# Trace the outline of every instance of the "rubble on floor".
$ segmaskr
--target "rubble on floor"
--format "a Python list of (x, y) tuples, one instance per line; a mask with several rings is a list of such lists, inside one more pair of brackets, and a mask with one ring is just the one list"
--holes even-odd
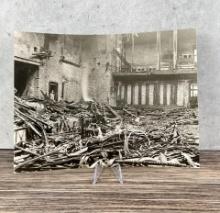
[(136, 108), (127, 106), (118, 108), (113, 108), (106, 104), (94, 102), (54, 102), (44, 95), (44, 100), (26, 100), (16, 97), (14, 101), (15, 109), (15, 120), (14, 118), (15, 131), (24, 128), (26, 132), (26, 137), (18, 139), (15, 143), (15, 150), (14, 165), (15, 171), (29, 170), (38, 170), (86, 167), (93, 168), (99, 163), (105, 166), (111, 166), (118, 163), (124, 166), (128, 165), (139, 166), (158, 166), (156, 165), (183, 167), (199, 167), (199, 152), (198, 148), (199, 144), (198, 133), (198, 110), (185, 108), (166, 109), (158, 108)]

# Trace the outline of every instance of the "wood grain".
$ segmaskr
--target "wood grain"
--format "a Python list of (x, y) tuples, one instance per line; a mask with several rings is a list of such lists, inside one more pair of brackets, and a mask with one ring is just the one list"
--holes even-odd
[(12, 162), (13, 154), (13, 150), (0, 150), (0, 212), (6, 213), (9, 212), (104, 212), (165, 212), (170, 213), (175, 212), (220, 212), (220, 151), (201, 151), (201, 169), (183, 168), (153, 168), (145, 167), (123, 168), (123, 172), (125, 181), (124, 185), (118, 184), (110, 170), (105, 170), (100, 182), (96, 186), (91, 185), (91, 180), (92, 170), (89, 169), (63, 170), (36, 172), (30, 172), (14, 174)]

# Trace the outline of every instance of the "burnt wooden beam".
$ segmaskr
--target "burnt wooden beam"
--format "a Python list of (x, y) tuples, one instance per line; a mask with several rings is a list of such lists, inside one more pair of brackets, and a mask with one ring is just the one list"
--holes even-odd
[(79, 68), (80, 66), (80, 64), (78, 64), (69, 60), (66, 60), (64, 56), (61, 56), (60, 60), (59, 61), (63, 63), (69, 64)]

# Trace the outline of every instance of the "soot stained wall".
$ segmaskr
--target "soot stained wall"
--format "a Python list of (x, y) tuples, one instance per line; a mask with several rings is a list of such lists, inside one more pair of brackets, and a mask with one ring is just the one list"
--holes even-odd
[[(80, 65), (81, 61), (81, 41), (78, 36), (66, 35), (53, 35), (34, 33), (16, 33), (14, 39), (14, 55), (26, 59), (31, 59), (33, 55), (34, 51), (34, 47), (37, 48), (38, 53), (42, 47), (46, 50), (51, 51), (51, 57), (42, 60), (34, 59), (42, 64), (38, 68), (38, 73), (37, 77), (39, 78), (37, 87), (38, 91), (32, 93), (28, 93), (29, 96), (41, 97), (40, 89), (45, 93), (49, 94), (49, 82), (54, 82), (58, 83), (58, 100), (63, 99), (70, 101), (74, 100), (78, 102), (81, 98), (81, 68), (73, 65), (71, 63), (61, 62), (60, 59), (64, 56), (66, 61), (74, 63)], [(64, 96), (62, 98), (62, 89), (64, 88), (63, 94)], [(30, 87), (30, 91), (34, 88)], [(61, 85), (64, 84), (64, 86)]]
[(120, 37), (116, 35), (107, 36), (101, 35), (95, 35), (85, 38), (82, 43), (82, 65), (88, 72), (88, 86), (89, 96), (97, 101), (109, 103), (114, 105), (115, 101), (113, 89), (113, 85), (111, 72), (115, 69), (113, 68), (116, 63), (115, 59), (112, 54), (114, 48), (117, 48), (120, 43)]

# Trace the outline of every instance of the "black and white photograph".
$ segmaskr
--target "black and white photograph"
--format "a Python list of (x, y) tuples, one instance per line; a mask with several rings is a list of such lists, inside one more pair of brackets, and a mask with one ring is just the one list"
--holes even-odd
[(165, 213), (220, 213), (220, 57), (220, 1), (160, 0), (155, 1), (147, 0), (36, 0), (2, 0), (0, 14), (0, 98), (0, 213), (36, 213), (40, 212), (51, 213)]
[(85, 168), (95, 169), (99, 167), (121, 168), (134, 167), (175, 167), (184, 168), (188, 167), (199, 168), (199, 142), (197, 62), (196, 29), (179, 29), (166, 31), (128, 33), (124, 34), (82, 35), (35, 33), (36, 32), (14, 32), (14, 39), (14, 171), (19, 172)]

